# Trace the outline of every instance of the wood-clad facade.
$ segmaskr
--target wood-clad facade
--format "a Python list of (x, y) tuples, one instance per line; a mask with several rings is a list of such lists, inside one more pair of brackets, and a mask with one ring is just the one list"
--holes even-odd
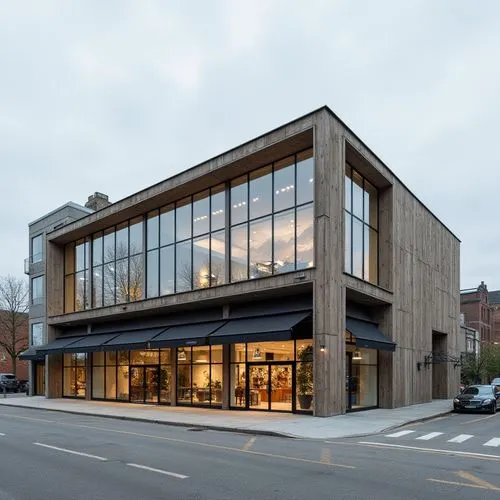
[[(279, 314), (287, 314), (287, 304), (298, 302), (310, 304), (299, 310), (311, 315), (297, 327), (296, 339), (311, 339), (313, 355), (313, 414), (327, 417), (360, 405), (359, 391), (372, 392), (364, 406), (392, 408), (454, 396), (459, 382), (459, 369), (451, 362), (432, 363), (432, 352), (444, 353), (440, 360), (459, 356), (459, 241), (347, 127), (328, 108), (324, 107), (230, 151), (48, 234), (46, 250), (47, 266), (46, 294), (49, 342), (76, 332), (83, 336), (123, 329), (141, 323), (169, 328), (174, 318), (206, 313), (209, 322), (239, 321), (243, 318), (266, 317), (265, 304), (280, 308)], [(297, 263), (302, 243), (294, 243), (295, 266), (276, 273), (278, 245), (275, 241), (270, 275), (232, 282), (228, 263), (225, 282), (219, 285), (121, 303), (69, 312), (65, 308), (65, 246), (133, 218), (144, 217), (151, 211), (220, 184), (226, 186), (229, 194), (232, 180), (255, 171), (272, 164), (272, 175), (278, 177), (281, 159), (311, 150), (314, 163), (314, 202), (313, 226), (314, 257), (307, 266)], [(294, 340), (295, 352), (287, 357), (268, 355), (269, 370), (282, 367), (287, 358), (294, 375), (292, 409), (300, 409), (295, 400), (304, 372), (299, 350), (302, 341)], [(51, 352), (46, 355), (47, 397), (63, 396), (63, 353)], [(232, 345), (226, 344), (223, 350), (223, 380), (217, 397), (222, 408), (231, 408), (234, 402), (231, 370), (238, 367), (231, 354)], [(246, 338), (246, 374), (252, 375), (259, 351)], [(172, 376), (170, 404), (179, 404), (179, 377)], [(360, 185), (364, 214), (356, 214), (352, 197)], [(231, 222), (227, 214), (226, 257), (231, 251)], [(346, 322), (348, 318), (369, 332), (347, 331)], [(357, 376), (351, 376), (352, 360), (369, 359), (364, 367), (354, 366)], [(279, 217), (270, 212), (268, 218), (274, 230), (281, 223)], [(92, 386), (92, 365), (87, 358), (87, 385)], [(287, 188), (297, 191), (299, 170), (297, 165), (295, 179)], [(172, 373), (178, 373), (178, 355), (172, 357)], [(292, 224), (299, 225), (299, 214), (296, 210)], [(251, 389), (245, 388), (244, 398), (251, 399)], [(218, 334), (214, 329), (207, 342)]]

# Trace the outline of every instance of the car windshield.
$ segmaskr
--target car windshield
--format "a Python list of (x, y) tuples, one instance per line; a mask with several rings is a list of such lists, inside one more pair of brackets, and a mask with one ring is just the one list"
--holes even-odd
[(492, 391), (490, 387), (486, 386), (487, 387), (470, 387), (464, 390), (463, 394), (468, 395), (491, 395)]

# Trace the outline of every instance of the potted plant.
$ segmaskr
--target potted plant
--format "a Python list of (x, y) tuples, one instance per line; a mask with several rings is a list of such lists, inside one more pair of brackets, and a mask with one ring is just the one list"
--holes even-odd
[(309, 410), (311, 406), (313, 398), (313, 347), (310, 345), (301, 349), (298, 353), (298, 360), (300, 361), (297, 365), (297, 392), (300, 409)]

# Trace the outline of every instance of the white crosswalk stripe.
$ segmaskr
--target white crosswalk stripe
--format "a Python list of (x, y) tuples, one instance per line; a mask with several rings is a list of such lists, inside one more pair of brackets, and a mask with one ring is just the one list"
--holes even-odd
[(418, 440), (429, 440), (434, 438), (443, 434), (442, 432), (434, 432), (415, 438)]
[(493, 438), (488, 441), (489, 442), (484, 443), (484, 446), (496, 447), (500, 446), (500, 438)]
[(399, 437), (407, 435), (416, 432), (412, 430), (406, 430), (405, 431), (401, 431), (391, 434), (385, 436), (387, 437)]
[(472, 435), (462, 434), (459, 435), (447, 441), (451, 443), (462, 443), (467, 440), (475, 436)]

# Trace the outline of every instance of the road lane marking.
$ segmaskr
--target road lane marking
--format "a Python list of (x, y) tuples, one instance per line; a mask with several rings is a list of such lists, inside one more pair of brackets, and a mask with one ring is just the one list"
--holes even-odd
[(460, 425), (467, 425), (478, 422), (488, 419), (494, 418), (499, 414), (494, 414), (496, 415), (491, 415), (484, 417), (479, 418), (469, 421), (464, 422), (460, 422), (459, 426)]
[(327, 447), (323, 447), (321, 451), (320, 461), (323, 463), (329, 464), (331, 461), (331, 448)]
[(434, 432), (415, 438), (418, 440), (429, 440), (434, 438), (443, 434), (442, 432)]
[(401, 431), (391, 434), (385, 436), (387, 437), (399, 437), (407, 435), (416, 432), (412, 430), (403, 430), (405, 431)]
[(500, 488), (484, 480), (479, 478), (468, 472), (464, 471), (459, 471), (454, 474), (456, 474), (463, 479), (465, 479), (477, 485), (477, 486), (481, 486), (487, 489), (498, 491), (500, 491)]
[(106, 458), (94, 455), (76, 451), (58, 447), (41, 443), (36, 442), (32, 443), (37, 446), (45, 447), (46, 448), (71, 454), (82, 456), (89, 458), (91, 458), (102, 461), (107, 461), (108, 459)]
[(356, 469), (356, 466), (334, 463), (326, 464), (316, 460), (307, 459), (296, 457), (287, 456), (241, 449), (227, 446), (204, 443), (193, 441), (141, 433), (100, 427), (81, 424), (74, 424), (62, 422), (53, 422), (59, 425), (65, 425), (71, 427), (90, 429), (106, 432), (142, 437), (183, 444), (189, 444), (202, 447), (211, 448), (250, 454), (292, 461), (323, 465), (327, 465), (331, 467), (350, 469)]
[(255, 442), (257, 438), (254, 436), (250, 438), (249, 439), (245, 445), (243, 446), (243, 450), (246, 451), (247, 451), (254, 446), (253, 445)]
[(500, 438), (493, 438), (488, 441), (489, 442), (484, 443), (484, 445), (482, 446), (496, 447), (500, 446)]
[(185, 479), (189, 478), (189, 476), (176, 473), (159, 469), (153, 468), (138, 464), (131, 463), (127, 463), (126, 465), (132, 467), (140, 469), (158, 473), (165, 475), (166, 475), (180, 479)]
[(472, 435), (462, 434), (459, 435), (449, 440), (448, 441), (448, 442), (455, 443), (461, 443), (475, 436)]
[(0, 433), (0, 436), (5, 436), (5, 434), (4, 433)]
[(437, 483), (442, 484), (444, 484), (456, 486), (467, 487), (479, 489), (490, 489), (483, 486), (475, 485), (477, 484), (464, 483), (460, 482), (443, 480), (430, 478), (431, 479), (427, 479), (428, 481)]
[(389, 448), (401, 450), (411, 450), (419, 452), (425, 452), (429, 453), (449, 455), (454, 456), (464, 456), (472, 458), (477, 458), (491, 460), (500, 461), (500, 455), (491, 455), (479, 453), (450, 450), (433, 449), (429, 448), (417, 447), (393, 444), (376, 442), (358, 442), (358, 444), (365, 446), (369, 446), (377, 448)]

